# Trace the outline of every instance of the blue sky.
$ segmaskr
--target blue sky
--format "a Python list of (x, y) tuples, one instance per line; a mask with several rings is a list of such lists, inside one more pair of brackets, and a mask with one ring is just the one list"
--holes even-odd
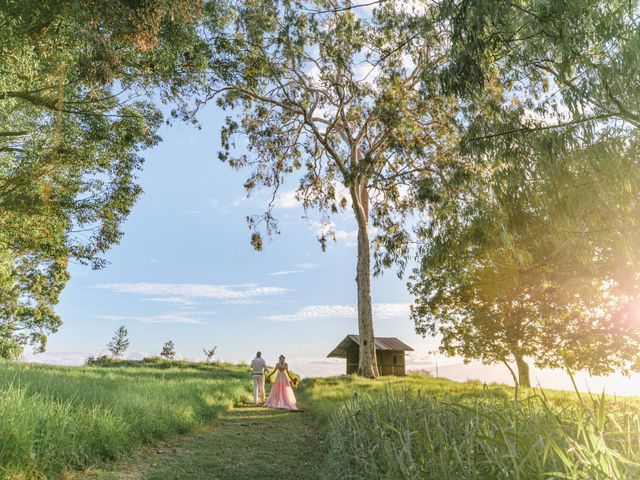
[[(230, 361), (250, 361), (256, 350), (262, 350), (267, 361), (274, 362), (281, 353), (288, 357), (291, 367), (305, 375), (327, 375), (344, 373), (343, 360), (326, 359), (326, 355), (346, 334), (358, 332), (355, 314), (355, 223), (348, 212), (335, 218), (336, 240), (324, 254), (315, 238), (319, 217), (303, 210), (294, 198), (295, 180), (283, 186), (276, 212), (283, 233), (266, 242), (263, 252), (255, 252), (250, 245), (245, 216), (263, 211), (267, 197), (263, 192), (246, 199), (242, 185), (247, 173), (237, 172), (217, 160), (218, 132), (224, 114), (212, 106), (201, 116), (202, 130), (179, 123), (162, 129), (163, 143), (144, 154), (146, 161), (139, 180), (145, 191), (123, 227), (124, 238), (106, 254), (110, 266), (98, 272), (73, 264), (72, 277), (57, 309), (64, 322), (58, 333), (51, 336), (46, 354), (26, 356), (28, 360), (80, 365), (88, 356), (101, 354), (119, 324), (128, 326), (131, 343), (127, 356), (133, 359), (158, 354), (164, 341), (174, 340), (178, 354), (185, 359), (202, 359), (202, 348), (218, 345), (217, 357)], [(440, 374), (456, 379), (476, 378), (486, 381), (510, 382), (509, 374), (503, 366), (462, 365), (460, 361), (430, 354), (437, 346), (437, 340), (415, 335), (407, 312), (411, 299), (402, 280), (391, 271), (373, 280), (375, 333), (379, 336), (396, 336), (416, 349), (408, 357), (409, 368), (434, 370), (437, 359)], [(639, 380), (617, 377), (594, 379), (581, 376), (581, 387), (599, 389), (606, 385), (609, 392), (640, 394)], [(560, 372), (534, 370), (534, 381), (548, 387), (569, 388), (568, 379)]]
[[(349, 212), (335, 219), (338, 240), (323, 254), (315, 237), (319, 217), (303, 210), (294, 197), (295, 179), (283, 187), (276, 212), (283, 233), (266, 242), (262, 253), (252, 250), (245, 216), (263, 211), (267, 200), (266, 191), (247, 198), (242, 186), (247, 172), (236, 172), (216, 159), (221, 112), (211, 107), (202, 117), (203, 130), (179, 123), (162, 129), (163, 142), (155, 149), (145, 152), (146, 163), (139, 180), (145, 191), (124, 226), (124, 238), (108, 252), (109, 267), (96, 272), (79, 265), (72, 266), (72, 277), (57, 309), (65, 321), (59, 332), (50, 338), (48, 353), (35, 359), (76, 363), (90, 355), (99, 355), (119, 324), (126, 324), (131, 337), (130, 356), (156, 355), (166, 340), (173, 339), (178, 353), (187, 358), (202, 357), (202, 348), (217, 345), (219, 357), (233, 361), (250, 360), (257, 349), (263, 350), (267, 359), (283, 354), (326, 372), (340, 373), (343, 365), (323, 358), (347, 333), (358, 333), (354, 310), (355, 290), (355, 227)], [(434, 343), (414, 336), (408, 317), (410, 298), (403, 283), (391, 271), (373, 282), (378, 336), (398, 336), (421, 350), (433, 348)]]

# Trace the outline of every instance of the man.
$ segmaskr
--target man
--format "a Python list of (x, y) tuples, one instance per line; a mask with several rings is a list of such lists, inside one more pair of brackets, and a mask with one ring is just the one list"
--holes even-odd
[(252, 376), (254, 388), (254, 404), (258, 405), (258, 393), (260, 396), (260, 404), (264, 403), (265, 399), (265, 384), (264, 375), (265, 373), (269, 374), (269, 370), (264, 359), (260, 356), (262, 352), (258, 351), (255, 358), (251, 361)]

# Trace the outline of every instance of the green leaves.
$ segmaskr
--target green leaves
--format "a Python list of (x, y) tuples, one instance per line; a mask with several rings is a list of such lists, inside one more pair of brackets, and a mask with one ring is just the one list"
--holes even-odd
[[(640, 271), (636, 249), (639, 239), (640, 203), (629, 193), (640, 187), (637, 160), (639, 99), (637, 89), (615, 87), (638, 83), (637, 54), (629, 55), (640, 30), (636, 2), (593, 2), (443, 2), (441, 13), (453, 23), (450, 63), (440, 75), (445, 89), (454, 93), (463, 104), (461, 154), (469, 168), (451, 177), (449, 196), (440, 198), (431, 220), (419, 228), (424, 241), (420, 249), (421, 267), (415, 271), (410, 287), (417, 298), (412, 314), (419, 332), (442, 335), (442, 351), (492, 363), (523, 355), (533, 358), (539, 366), (568, 367), (605, 375), (614, 369), (626, 371), (638, 364), (640, 324), (630, 319), (632, 307), (640, 300), (637, 288)], [(423, 198), (436, 198), (429, 183), (422, 181), (419, 192)]]
[(117, 358), (123, 355), (129, 346), (128, 331), (124, 325), (121, 325), (116, 331), (111, 341), (107, 344), (107, 348), (111, 353), (113, 358)]
[(173, 360), (176, 354), (175, 349), (175, 345), (173, 341), (169, 340), (164, 344), (160, 353), (160, 357), (165, 360)]
[[(214, 73), (218, 104), (233, 111), (222, 130), (219, 158), (235, 168), (250, 167), (247, 190), (262, 186), (273, 192), (278, 191), (289, 176), (296, 177), (298, 195), (305, 207), (319, 210), (322, 222), (330, 226), (330, 217), (362, 201), (365, 214), (377, 229), (380, 237), (374, 241), (377, 271), (396, 265), (402, 270), (407, 257), (410, 234), (406, 221), (417, 204), (414, 189), (419, 179), (456, 166), (450, 155), (456, 137), (455, 112), (457, 107), (448, 97), (437, 94), (441, 61), (437, 56), (445, 47), (446, 32), (433, 26), (425, 26), (395, 2), (384, 2), (372, 15), (347, 3), (336, 9), (320, 1), (303, 6), (286, 2), (271, 3), (251, 2), (237, 5), (234, 25), (225, 32), (224, 41), (215, 45), (217, 57), (225, 58), (224, 66)], [(251, 228), (264, 227), (267, 234), (278, 231), (272, 212), (275, 203), (271, 202), (263, 215), (249, 218)], [(248, 149), (237, 154), (233, 139), (240, 136), (248, 141)], [(341, 185), (345, 192), (338, 199), (334, 193)], [(329, 232), (319, 238), (322, 245), (331, 236)], [(441, 189), (441, 183), (433, 180), (433, 190)], [(429, 14), (436, 15), (435, 7), (427, 7)]]
[(492, 163), (495, 168), (483, 178), (469, 179), (467, 187), (457, 190), (460, 200), (456, 208), (439, 211), (425, 235), (430, 236), (422, 248), (422, 266), (415, 273), (411, 288), (418, 300), (412, 315), (420, 332), (441, 334), (446, 352), (494, 362), (520, 352), (534, 359), (539, 366), (582, 368), (598, 374), (627, 369), (637, 362), (639, 345), (637, 341), (640, 325), (622, 320), (632, 313), (625, 313), (638, 299), (637, 283), (640, 267), (633, 247), (639, 240), (636, 225), (640, 216), (640, 204), (628, 192), (628, 184), (637, 185), (636, 142), (624, 145), (615, 138), (604, 138), (593, 144), (567, 148), (558, 146), (548, 151), (529, 136), (533, 144), (522, 157), (502, 156), (493, 149)]
[[(197, 22), (203, 9), (200, 0), (133, 2), (105, 1), (28, 1), (20, 2), (0, 2), (0, 55), (4, 60), (0, 78), (0, 255), (3, 272), (0, 276), (0, 338), (19, 347), (29, 343), (42, 350), (48, 333), (55, 332), (61, 321), (53, 309), (68, 277), (67, 262), (72, 260), (98, 268), (105, 266), (102, 254), (122, 237), (120, 227), (142, 190), (135, 179), (143, 161), (140, 152), (157, 144), (162, 115), (153, 103), (138, 98), (154, 98), (176, 104), (176, 114), (184, 113), (187, 99), (201, 84), (209, 56), (209, 48), (200, 37)], [(219, 22), (222, 8), (211, 22)]]

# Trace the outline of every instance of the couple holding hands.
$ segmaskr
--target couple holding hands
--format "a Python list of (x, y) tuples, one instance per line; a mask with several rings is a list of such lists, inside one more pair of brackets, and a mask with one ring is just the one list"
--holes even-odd
[[(265, 407), (286, 409), (292, 411), (298, 410), (296, 403), (296, 399), (291, 386), (296, 384), (297, 380), (292, 377), (288, 369), (288, 365), (285, 361), (285, 357), (280, 354), (279, 361), (271, 373), (259, 350), (255, 358), (251, 361), (252, 376), (254, 388), (254, 404), (258, 405), (258, 397), (260, 398), (260, 402)], [(265, 402), (265, 373), (271, 377), (276, 372), (276, 378), (269, 395)]]

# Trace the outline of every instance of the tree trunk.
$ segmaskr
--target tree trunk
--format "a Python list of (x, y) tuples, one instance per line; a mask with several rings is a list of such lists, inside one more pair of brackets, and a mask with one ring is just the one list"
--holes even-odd
[(518, 354), (519, 355), (514, 355), (516, 362), (518, 373), (518, 382), (521, 387), (531, 387), (530, 378), (529, 366), (524, 359), (523, 356)]
[(375, 378), (379, 376), (376, 356), (372, 312), (371, 289), (370, 246), (368, 228), (368, 192), (365, 184), (361, 183), (355, 185), (351, 190), (354, 210), (358, 225), (358, 254), (356, 279), (358, 300), (358, 319), (360, 342), (358, 375), (370, 378)]

